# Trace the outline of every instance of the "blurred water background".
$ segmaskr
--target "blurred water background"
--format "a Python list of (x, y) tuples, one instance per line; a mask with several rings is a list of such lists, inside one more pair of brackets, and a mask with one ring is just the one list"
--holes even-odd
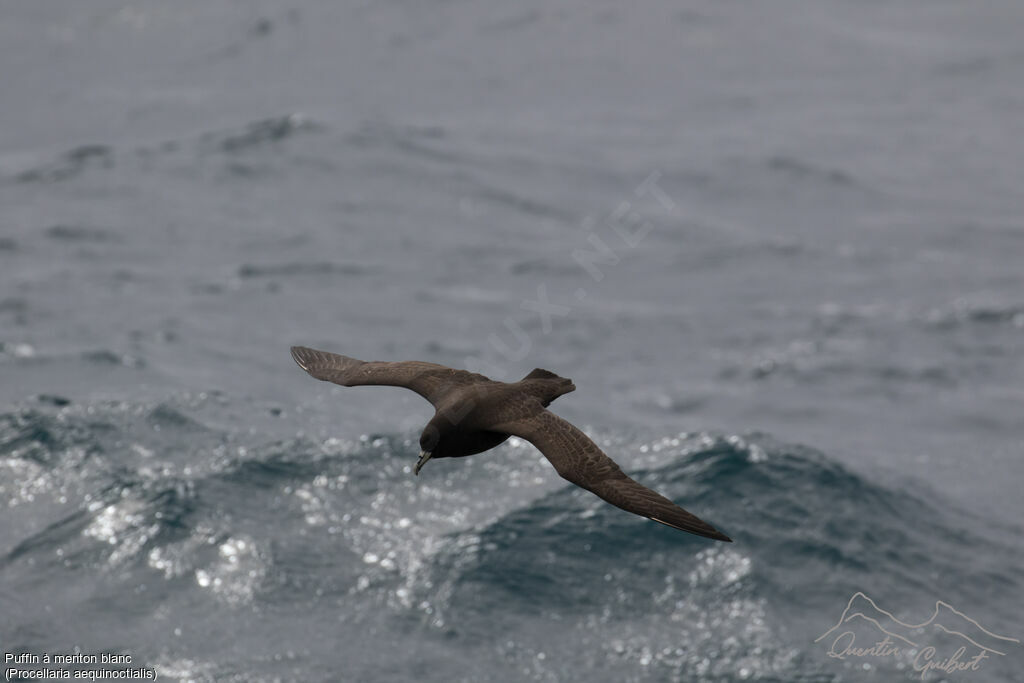
[[(832, 626), (858, 589), (905, 621), (924, 621), (942, 599), (994, 632), (1021, 639), (1024, 400), (1024, 7), (1017, 0), (826, 2), (415, 2), (37, 1), (0, 3), (0, 649), (6, 652), (123, 652), (168, 680), (219, 681), (885, 681), (917, 679), (912, 657), (830, 659), (815, 638)], [(578, 389), (552, 408), (585, 429), (627, 470), (733, 536), (735, 544), (713, 544), (625, 514), (562, 481), (530, 445), (515, 440), (476, 459), (432, 462), (414, 479), (416, 440), (432, 409), (416, 395), (391, 388), (346, 389), (312, 381), (291, 362), (287, 346), (299, 343), (367, 359), (425, 359), (513, 380), (540, 366), (574, 379)], [(947, 680), (1013, 681), (1024, 663), (1020, 646)]]

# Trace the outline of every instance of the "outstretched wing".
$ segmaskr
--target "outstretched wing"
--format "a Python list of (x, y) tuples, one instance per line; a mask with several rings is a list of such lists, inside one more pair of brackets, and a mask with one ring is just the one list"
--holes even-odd
[(623, 473), (619, 466), (595, 445), (589, 437), (569, 422), (544, 409), (530, 417), (506, 423), (493, 428), (526, 439), (536, 446), (552, 464), (560, 476), (573, 483), (592, 492), (611, 504), (632, 513), (646, 517), (676, 529), (718, 540), (731, 542), (729, 537), (659, 494), (643, 486)]
[(448, 389), (473, 383), (491, 381), (485, 376), (432, 363), (417, 361), (402, 361), (390, 362), (376, 361), (366, 362), (337, 354), (297, 346), (291, 348), (291, 355), (298, 365), (314, 378), (346, 386), (373, 385), (399, 386), (413, 390), (435, 405)]

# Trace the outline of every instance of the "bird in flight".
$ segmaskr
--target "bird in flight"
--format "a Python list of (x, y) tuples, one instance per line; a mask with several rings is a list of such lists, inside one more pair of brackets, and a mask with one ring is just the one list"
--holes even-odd
[(622, 509), (677, 529), (716, 540), (731, 542), (729, 537), (666, 498), (633, 480), (582, 431), (545, 408), (558, 397), (576, 389), (571, 380), (542, 369), (535, 369), (518, 382), (508, 383), (494, 381), (482, 375), (427, 362), (413, 361), (388, 362), (366, 361), (295, 345), (290, 353), (298, 365), (314, 378), (345, 386), (382, 385), (405, 387), (419, 394), (432, 403), (437, 411), (420, 436), (421, 453), (414, 469), (415, 475), (431, 459), (469, 456), (491, 449), (513, 436), (527, 440), (540, 450), (561, 477)]

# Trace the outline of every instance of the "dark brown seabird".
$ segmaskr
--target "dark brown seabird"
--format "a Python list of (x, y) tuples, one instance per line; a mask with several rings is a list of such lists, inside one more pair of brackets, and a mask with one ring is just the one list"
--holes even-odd
[(303, 347), (291, 347), (291, 354), (297, 364), (314, 378), (346, 386), (373, 385), (401, 386), (415, 391), (434, 405), (436, 413), (423, 430), (420, 439), (421, 454), (414, 468), (415, 475), (431, 459), (468, 456), (492, 449), (513, 435), (531, 442), (551, 462), (558, 474), (571, 483), (586, 489), (619, 508), (680, 530), (717, 540), (731, 542), (730, 538), (667, 499), (630, 478), (579, 429), (545, 409), (557, 397), (576, 390), (571, 380), (542, 369), (535, 369), (518, 382), (508, 383), (494, 381), (482, 375), (427, 362), (413, 361), (387, 362), (365, 362), (344, 356)]

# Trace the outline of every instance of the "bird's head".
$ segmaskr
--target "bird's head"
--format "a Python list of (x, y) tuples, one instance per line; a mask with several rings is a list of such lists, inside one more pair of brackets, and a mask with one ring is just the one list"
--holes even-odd
[(418, 475), (419, 472), (425, 463), (433, 457), (442, 457), (440, 452), (442, 447), (440, 431), (428, 424), (421, 434), (419, 441), (420, 447), (420, 456), (414, 468), (414, 474)]
[(419, 444), (421, 451), (434, 453), (441, 445), (441, 436), (439, 431), (432, 426), (428, 425), (421, 434), (419, 440)]

